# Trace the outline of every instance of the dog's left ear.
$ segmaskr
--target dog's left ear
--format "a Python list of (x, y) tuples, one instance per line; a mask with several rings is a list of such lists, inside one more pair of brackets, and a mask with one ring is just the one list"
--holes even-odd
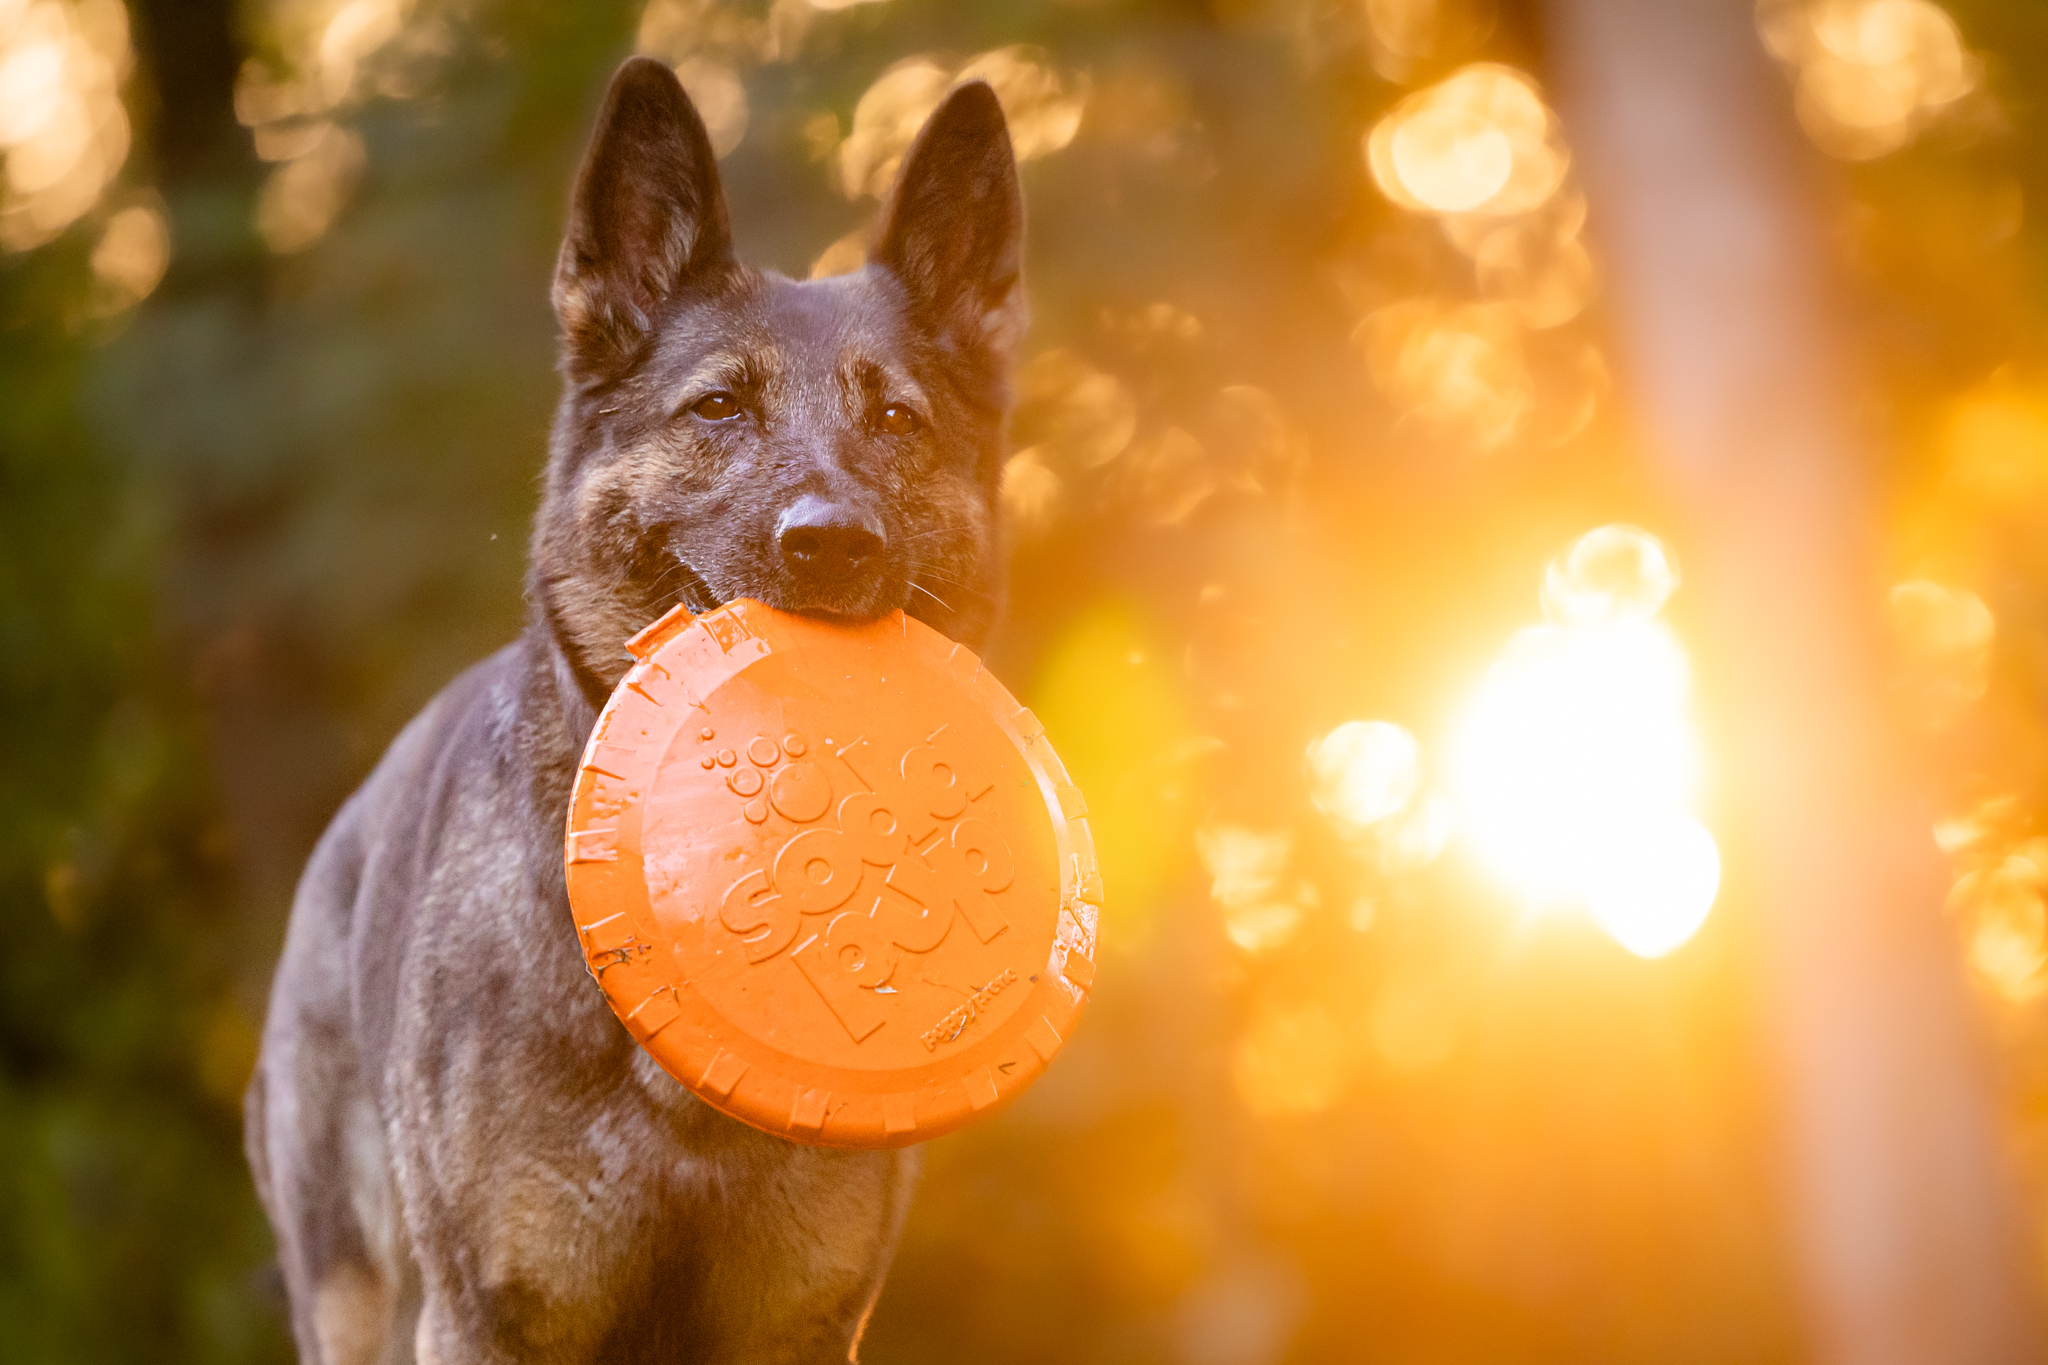
[(573, 190), (570, 218), (558, 259), (552, 298), (562, 330), (563, 358), (570, 375), (584, 383), (617, 376), (641, 350), (659, 307), (689, 288), (714, 284), (734, 268), (729, 222), (714, 154), (703, 122), (674, 73), (659, 61), (637, 56), (624, 62), (612, 80)]
[(1000, 105), (988, 83), (977, 81), (961, 86), (932, 114), (904, 159), (872, 258), (902, 281), (915, 304), (948, 339), (971, 349), (984, 349), (998, 365), (1007, 361), (1022, 338), (1028, 319), (1022, 279), (1023, 204), (1013, 151)]

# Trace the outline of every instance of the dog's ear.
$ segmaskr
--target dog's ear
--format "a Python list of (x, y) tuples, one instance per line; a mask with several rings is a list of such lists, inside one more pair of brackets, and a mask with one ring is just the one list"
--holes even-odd
[(734, 267), (728, 218), (715, 158), (704, 124), (672, 70), (655, 60), (637, 56), (624, 62), (612, 80), (574, 187), (568, 227), (560, 250), (553, 291), (567, 369), (579, 381), (599, 380), (617, 375), (640, 352), (658, 307), (689, 288), (713, 285)]
[(872, 259), (899, 278), (916, 306), (947, 339), (970, 348), (985, 348), (998, 364), (1007, 361), (1022, 338), (1028, 318), (1022, 280), (1023, 206), (1013, 150), (1000, 106), (990, 85), (976, 80), (954, 90), (928, 120), (904, 158)]

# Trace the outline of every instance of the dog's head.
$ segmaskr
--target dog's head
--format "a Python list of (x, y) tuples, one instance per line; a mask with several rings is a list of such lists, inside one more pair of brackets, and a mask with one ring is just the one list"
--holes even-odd
[(976, 644), (989, 628), (1001, 588), (995, 511), (1010, 362), (1024, 325), (1021, 194), (1002, 112), (986, 84), (963, 85), (933, 114), (907, 154), (865, 268), (849, 275), (799, 282), (736, 261), (716, 164), (703, 124), (672, 72), (654, 60), (632, 59), (615, 75), (577, 180), (554, 287), (565, 382), (534, 544), (533, 595), (577, 671), (609, 688), (624, 670), (623, 641), (679, 601), (698, 612), (743, 595), (789, 610), (863, 619), (901, 607), (955, 638)]

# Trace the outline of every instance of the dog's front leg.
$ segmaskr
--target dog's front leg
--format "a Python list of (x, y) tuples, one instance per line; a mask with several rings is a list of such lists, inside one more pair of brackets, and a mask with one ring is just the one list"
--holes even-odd
[(465, 1220), (464, 1231), (482, 1236), (422, 1256), (426, 1295), (415, 1348), (421, 1365), (497, 1365), (501, 1362), (719, 1361), (724, 1365), (836, 1365), (851, 1358), (883, 1279), (908, 1204), (918, 1162), (915, 1152), (831, 1150), (801, 1147), (707, 1115), (720, 1132), (716, 1157), (684, 1156), (685, 1180), (673, 1185), (641, 1174), (610, 1218), (592, 1198), (588, 1175), (521, 1158), (502, 1170), (491, 1208)]
[(703, 1323), (716, 1347), (708, 1358), (740, 1365), (823, 1365), (852, 1359), (902, 1228), (920, 1163), (917, 1151), (852, 1151), (798, 1146), (777, 1138), (748, 1133), (747, 1148), (699, 1216), (716, 1252), (702, 1263)]

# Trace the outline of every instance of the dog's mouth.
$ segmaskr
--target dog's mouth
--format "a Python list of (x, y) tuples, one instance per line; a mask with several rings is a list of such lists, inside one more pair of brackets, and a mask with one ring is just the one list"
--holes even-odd
[[(914, 583), (904, 585), (897, 601), (888, 591), (885, 583), (877, 580), (868, 590), (851, 593), (832, 590), (793, 591), (787, 585), (765, 584), (722, 595), (688, 561), (676, 557), (671, 573), (675, 598), (693, 615), (705, 615), (738, 596), (753, 597), (779, 609), (833, 620), (856, 621), (872, 619), (900, 606), (910, 610), (920, 587)], [(939, 599), (926, 591), (921, 594), (936, 603)]]
[(679, 600), (692, 615), (701, 615), (714, 610), (723, 604), (721, 599), (711, 588), (704, 578), (688, 562), (678, 558), (676, 562), (679, 581)]

